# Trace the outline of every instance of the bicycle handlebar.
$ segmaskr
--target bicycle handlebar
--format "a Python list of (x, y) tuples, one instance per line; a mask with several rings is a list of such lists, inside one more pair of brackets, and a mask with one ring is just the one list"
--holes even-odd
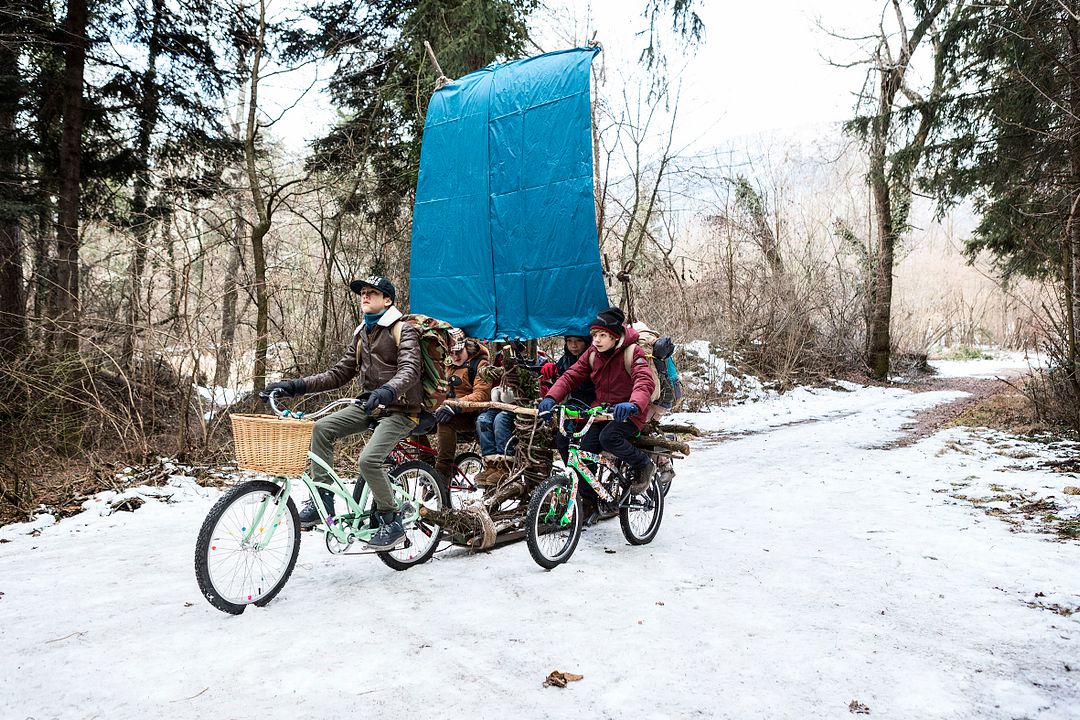
[[(576, 439), (582, 437), (587, 433), (594, 422), (601, 421), (614, 420), (613, 416), (606, 412), (606, 408), (602, 406), (591, 407), (586, 410), (577, 410), (570, 408), (565, 405), (559, 405), (559, 416), (558, 429), (559, 433), (565, 436), (571, 436)], [(566, 419), (579, 419), (583, 416), (589, 417), (583, 428), (578, 432), (568, 433), (565, 427), (565, 423)]]
[[(276, 397), (282, 393), (281, 389), (277, 389), (265, 396), (268, 400), (273, 413), (278, 417), (299, 419), (303, 418), (312, 419), (318, 418), (343, 405), (350, 405), (358, 403), (356, 398), (343, 398), (332, 402), (319, 410), (309, 413), (279, 408), (276, 401)], [(371, 414), (375, 416), (379, 415), (381, 411), (385, 409), (385, 406), (379, 405), (375, 412)]]

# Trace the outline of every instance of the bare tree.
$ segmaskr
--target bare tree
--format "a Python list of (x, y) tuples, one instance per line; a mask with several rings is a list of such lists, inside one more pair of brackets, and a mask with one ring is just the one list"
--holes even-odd
[[(914, 1), (915, 25), (909, 30), (900, 0), (888, 0), (869, 62), (870, 70), (858, 104), (860, 116), (848, 125), (865, 141), (869, 161), (868, 182), (871, 190), (875, 236), (875, 277), (871, 293), (868, 362), (872, 374), (881, 380), (889, 376), (894, 264), (897, 241), (908, 229), (915, 172), (937, 120), (937, 107), (945, 87), (944, 45), (941, 38), (964, 6), (964, 0), (934, 0), (930, 3)], [(933, 46), (932, 75), (929, 86), (920, 93), (909, 81), (913, 60), (920, 46), (927, 41)], [(890, 30), (885, 18), (891, 8), (896, 28)]]

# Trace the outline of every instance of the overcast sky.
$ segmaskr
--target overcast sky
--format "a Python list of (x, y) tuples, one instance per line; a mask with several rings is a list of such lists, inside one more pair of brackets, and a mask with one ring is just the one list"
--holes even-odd
[[(681, 87), (678, 133), (680, 144), (702, 149), (754, 134), (792, 131), (848, 118), (853, 110), (853, 95), (860, 87), (865, 70), (832, 68), (825, 58), (847, 63), (860, 57), (857, 44), (832, 38), (817, 25), (851, 35), (866, 35), (874, 29), (879, 21), (882, 3), (871, 0), (827, 0), (808, 4), (797, 0), (767, 0), (745, 3), (700, 0), (698, 10), (706, 25), (705, 42), (693, 53), (668, 43), (669, 71), (673, 84)], [(585, 42), (595, 29), (604, 47), (603, 59), (606, 80), (602, 91), (617, 98), (626, 84), (635, 89), (641, 80), (637, 60), (646, 38), (637, 34), (647, 28), (641, 13), (645, 0), (593, 0), (589, 2), (553, 0), (534, 19), (534, 33), (540, 48), (554, 50)], [(294, 107), (286, 112), (273, 131), (294, 151), (302, 151), (304, 142), (320, 135), (334, 120), (334, 111), (318, 84)], [(294, 102), (302, 89), (316, 79), (313, 67), (272, 79), (263, 95), (267, 111), (276, 114)], [(277, 0), (281, 9), (295, 3)]]

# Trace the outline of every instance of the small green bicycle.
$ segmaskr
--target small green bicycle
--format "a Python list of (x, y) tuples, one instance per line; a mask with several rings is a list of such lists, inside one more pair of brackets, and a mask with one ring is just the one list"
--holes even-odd
[[(294, 485), (291, 474), (275, 473), (273, 479), (248, 481), (231, 489), (213, 506), (203, 523), (196, 542), (194, 565), (199, 588), (212, 606), (231, 614), (241, 614), (248, 605), (265, 606), (281, 591), (295, 567), (299, 551), (300, 531), (298, 512), (291, 496)], [(314, 482), (306, 469), (298, 475), (324, 519), (317, 529), (324, 533), (326, 547), (332, 554), (375, 554), (392, 569), (403, 570), (430, 560), (441, 539), (442, 527), (420, 517), (421, 506), (436, 512), (449, 505), (449, 493), (444, 479), (427, 463), (413, 460), (398, 465), (387, 473), (402, 510), (406, 536), (395, 548), (354, 550), (353, 546), (371, 539), (378, 527), (373, 517), (374, 502), (370, 489), (361, 477), (350, 492), (333, 469), (305, 447), (306, 459), (321, 466), (333, 481), (329, 484)], [(318, 488), (329, 490), (348, 507), (345, 513), (336, 516), (323, 503)], [(337, 400), (305, 418), (314, 419), (354, 400)], [(279, 410), (271, 395), (271, 407), (280, 418), (302, 418), (303, 414)], [(248, 416), (260, 418), (266, 423), (279, 422), (265, 416)]]
[[(564, 404), (558, 408), (558, 430), (571, 438), (566, 475), (552, 475), (532, 492), (526, 517), (527, 542), (531, 556), (536, 563), (549, 570), (568, 561), (576, 549), (582, 531), (581, 494), (586, 487), (593, 494), (599, 517), (611, 517), (618, 513), (623, 536), (633, 545), (647, 544), (655, 538), (663, 518), (664, 494), (660, 479), (655, 474), (644, 494), (632, 496), (628, 488), (630, 470), (623, 462), (603, 454), (598, 455), (580, 449), (580, 441), (595, 421), (609, 419), (603, 407), (580, 409)], [(576, 420), (587, 417), (584, 428), (575, 433), (567, 429), (567, 420)], [(586, 465), (585, 460), (596, 465), (595, 473)]]

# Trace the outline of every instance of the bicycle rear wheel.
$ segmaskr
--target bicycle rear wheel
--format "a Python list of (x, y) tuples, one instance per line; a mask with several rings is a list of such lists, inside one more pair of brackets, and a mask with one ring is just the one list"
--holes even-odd
[[(580, 538), (582, 521), (579, 500), (571, 497), (571, 480), (564, 476), (556, 475), (545, 481), (532, 493), (526, 517), (527, 543), (531, 556), (537, 564), (549, 570), (569, 560), (576, 548)], [(572, 517), (567, 525), (561, 521), (573, 503)]]
[(647, 544), (653, 540), (658, 532), (662, 520), (664, 507), (664, 489), (655, 474), (646, 491), (641, 495), (628, 497), (621, 505), (619, 511), (621, 529), (628, 542), (633, 545)]
[[(250, 481), (232, 488), (213, 507), (204, 521), (197, 538), (194, 562), (197, 582), (206, 599), (218, 609), (231, 614), (241, 614), (249, 604), (264, 606), (278, 594), (292, 573), (298, 556), (300, 533), (297, 510), (291, 498), (285, 498), (286, 509), (277, 525), (270, 525), (282, 501), (280, 486), (268, 481)], [(266, 547), (257, 547), (265, 541)]]
[[(417, 460), (411, 460), (397, 466), (388, 472), (389, 481), (406, 495), (409, 502), (418, 509), (422, 506), (434, 511), (441, 510), (449, 506), (449, 492), (444, 478), (427, 463)], [(436, 550), (442, 534), (442, 527), (419, 516), (414, 522), (405, 524), (406, 541), (404, 547), (376, 554), (387, 565), (396, 570), (405, 570), (429, 560)], [(367, 483), (362, 477), (354, 484), (353, 499), (359, 503)], [(369, 504), (363, 510), (368, 511), (373, 498), (369, 495)]]

